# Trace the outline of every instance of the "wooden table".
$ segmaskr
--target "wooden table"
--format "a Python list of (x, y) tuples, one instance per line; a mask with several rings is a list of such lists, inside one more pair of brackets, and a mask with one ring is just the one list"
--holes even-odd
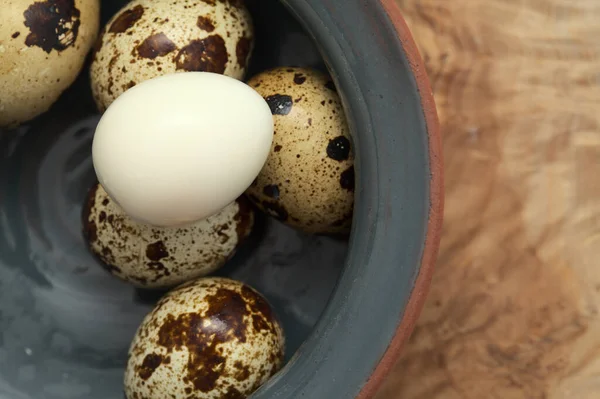
[(423, 55), (435, 93), (444, 136), (447, 199), (444, 230), (438, 266), (428, 301), (405, 353), (377, 399), (542, 399), (600, 399), (600, 144), (600, 1), (594, 0), (398, 0)]

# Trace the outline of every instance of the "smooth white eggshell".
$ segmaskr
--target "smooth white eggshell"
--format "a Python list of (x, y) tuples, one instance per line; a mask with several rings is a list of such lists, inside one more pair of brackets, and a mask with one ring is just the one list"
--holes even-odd
[(274, 123), (268, 104), (256, 91), (240, 81), (219, 74), (202, 72), (172, 74), (148, 80), (124, 93), (107, 109), (97, 127), (93, 143), (93, 163), (99, 182), (113, 199), (133, 218), (142, 223), (165, 227), (189, 224), (214, 214), (239, 197), (251, 184), (261, 170), (268, 156), (273, 138)]

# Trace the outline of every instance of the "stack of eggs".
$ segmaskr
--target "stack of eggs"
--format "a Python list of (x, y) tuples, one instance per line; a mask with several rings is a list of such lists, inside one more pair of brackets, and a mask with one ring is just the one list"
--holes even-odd
[[(0, 68), (13, 71), (0, 75), (0, 126), (14, 126), (45, 112), (83, 69), (85, 56), (96, 41), (90, 71), (93, 96), (102, 116), (94, 136), (92, 155), (98, 182), (92, 187), (84, 207), (83, 224), (88, 246), (113, 275), (141, 289), (170, 289), (143, 322), (132, 341), (125, 377), (125, 391), (128, 399), (177, 397), (212, 398), (242, 398), (252, 393), (282, 366), (285, 338), (280, 323), (263, 296), (242, 282), (208, 276), (226, 263), (253, 230), (255, 209), (308, 234), (347, 234), (351, 224), (354, 193), (354, 172), (351, 140), (342, 105), (332, 80), (320, 72), (306, 68), (282, 67), (265, 71), (244, 82), (254, 46), (253, 21), (242, 0), (133, 0), (112, 17), (99, 34), (99, 0), (8, 0), (9, 18), (0, 22), (0, 35), (10, 34), (11, 40), (3, 44)], [(32, 31), (19, 46), (19, 27), (24, 24)], [(29, 80), (28, 91), (17, 90), (14, 79)], [(34, 70), (36, 65), (44, 65), (44, 71)]]

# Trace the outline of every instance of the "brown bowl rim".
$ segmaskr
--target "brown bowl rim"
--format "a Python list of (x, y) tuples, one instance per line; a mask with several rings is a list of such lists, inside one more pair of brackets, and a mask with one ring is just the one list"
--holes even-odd
[(444, 204), (443, 153), (441, 131), (432, 90), (421, 55), (398, 5), (395, 0), (379, 0), (397, 32), (398, 37), (401, 42), (416, 81), (420, 97), (428, 134), (431, 177), (429, 182), (430, 194), (430, 209), (424, 250), (418, 275), (403, 316), (397, 328), (394, 336), (381, 360), (360, 392), (356, 399), (365, 399), (374, 397), (398, 360), (404, 347), (415, 327), (419, 316), (424, 306), (430, 286), (437, 258), (441, 236)]

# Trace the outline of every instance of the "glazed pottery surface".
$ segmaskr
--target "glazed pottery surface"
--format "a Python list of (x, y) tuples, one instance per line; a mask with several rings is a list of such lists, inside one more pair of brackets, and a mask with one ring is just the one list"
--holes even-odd
[[(287, 366), (252, 396), (256, 398), (351, 398), (371, 395), (409, 334), (425, 294), (438, 243), (442, 202), (439, 142), (434, 109), (420, 59), (395, 7), (378, 1), (340, 0), (247, 0), (257, 29), (257, 43), (249, 76), (273, 66), (308, 66), (331, 72), (343, 99), (356, 147), (356, 207), (350, 245), (341, 239), (304, 235), (268, 218), (261, 218), (251, 238), (219, 274), (250, 283), (270, 300), (283, 323), (287, 338)], [(107, 274), (86, 249), (81, 230), (81, 211), (86, 193), (95, 180), (91, 159), (91, 140), (99, 118), (89, 88), (89, 76), (86, 70), (49, 112), (13, 131), (0, 131), (0, 399), (63, 399), (74, 398), (111, 399), (123, 397), (123, 372), (129, 343), (140, 322), (162, 293), (137, 290)], [(103, 23), (123, 5), (124, 1), (104, 0)]]

